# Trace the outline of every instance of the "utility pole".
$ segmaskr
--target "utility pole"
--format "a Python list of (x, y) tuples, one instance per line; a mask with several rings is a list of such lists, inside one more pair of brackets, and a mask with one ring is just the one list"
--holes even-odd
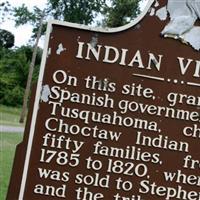
[(29, 67), (29, 71), (26, 87), (23, 99), (23, 104), (22, 111), (21, 113), (19, 122), (22, 123), (24, 123), (24, 120), (26, 116), (28, 101), (29, 96), (31, 87), (33, 73), (35, 65), (36, 58), (37, 54), (39, 40), (41, 36), (42, 32), (44, 16), (45, 16), (45, 11), (42, 12), (44, 13), (42, 13), (39, 25), (39, 29), (38, 30), (36, 39), (32, 56), (31, 62)]

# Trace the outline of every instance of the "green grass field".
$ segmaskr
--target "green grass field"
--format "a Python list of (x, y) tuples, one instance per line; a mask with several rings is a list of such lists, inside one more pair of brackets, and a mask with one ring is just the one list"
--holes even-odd
[(24, 124), (20, 124), (19, 121), (21, 110), (21, 108), (15, 108), (2, 105), (0, 105), (0, 124), (3, 125), (20, 126), (24, 126)]
[(12, 167), (15, 151), (16, 145), (20, 143), (22, 140), (23, 134), (19, 133), (0, 133), (0, 200), (4, 200), (6, 196), (7, 191), (10, 177), (11, 173)]
[[(5, 133), (0, 131), (0, 200), (5, 200), (7, 191), (13, 163), (15, 153), (16, 145), (18, 144), (22, 141), (23, 135), (22, 133)], [(0, 105), (0, 125), (19, 126), (24, 126), (24, 124), (19, 124), (19, 118), (21, 110), (20, 108), (16, 108), (4, 106), (5, 105)]]

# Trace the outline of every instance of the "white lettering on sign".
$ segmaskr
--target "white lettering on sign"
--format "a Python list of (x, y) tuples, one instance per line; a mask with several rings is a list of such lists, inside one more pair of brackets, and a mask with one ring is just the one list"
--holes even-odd
[[(76, 58), (82, 59), (91, 60), (95, 58), (96, 61), (100, 61), (106, 63), (112, 64), (117, 63), (120, 65), (130, 67), (136, 67), (142, 69), (149, 69), (147, 70), (155, 69), (158, 71), (160, 71), (163, 55), (156, 55), (152, 53), (147, 53), (148, 59), (147, 63), (142, 55), (140, 50), (137, 50), (134, 54), (130, 54), (129, 50), (124, 48), (118, 49), (117, 47), (105, 45), (106, 46), (100, 45), (96, 45), (96, 48), (91, 45), (92, 44), (82, 42), (78, 42), (78, 48)], [(101, 56), (104, 59), (100, 60)], [(129, 58), (127, 57), (131, 57), (131, 59)]]

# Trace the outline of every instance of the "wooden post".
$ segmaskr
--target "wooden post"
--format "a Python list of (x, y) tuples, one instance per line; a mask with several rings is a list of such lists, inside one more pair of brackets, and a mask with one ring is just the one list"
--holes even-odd
[(22, 111), (20, 117), (19, 123), (24, 123), (24, 120), (26, 116), (27, 109), (28, 99), (30, 92), (32, 79), (35, 63), (36, 58), (37, 54), (39, 40), (41, 36), (43, 26), (44, 12), (43, 12), (42, 16), (41, 16), (39, 29), (37, 33), (37, 37), (35, 43), (33, 52), (32, 57), (32, 59), (29, 67), (29, 71), (26, 87), (23, 100), (23, 104)]

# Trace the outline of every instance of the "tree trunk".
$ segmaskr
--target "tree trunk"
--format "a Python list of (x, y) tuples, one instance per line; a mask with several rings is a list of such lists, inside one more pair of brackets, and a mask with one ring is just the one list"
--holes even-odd
[(33, 52), (32, 57), (32, 59), (29, 67), (29, 71), (26, 87), (23, 99), (23, 104), (22, 111), (20, 117), (19, 123), (24, 123), (25, 117), (26, 117), (28, 101), (29, 96), (30, 92), (32, 79), (35, 63), (36, 58), (37, 54), (39, 40), (41, 36), (43, 26), (43, 22), (44, 16), (43, 14), (40, 21), (40, 24), (39, 29), (37, 33), (37, 37), (35, 43)]

